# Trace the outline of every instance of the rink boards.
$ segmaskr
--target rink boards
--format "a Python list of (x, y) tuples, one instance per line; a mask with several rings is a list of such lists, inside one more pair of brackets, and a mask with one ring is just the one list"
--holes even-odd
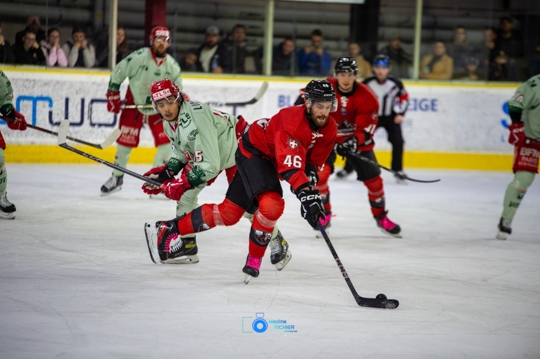
[[(419, 82), (404, 82), (411, 98), (409, 108), (402, 126), (405, 140), (405, 168), (477, 169), (486, 170), (510, 170), (512, 161), (512, 146), (506, 143), (509, 120), (506, 102), (517, 88), (517, 84), (490, 84)], [(106, 94), (110, 73), (99, 71), (65, 71), (22, 68), (2, 68), (13, 84), (15, 106), (34, 125), (56, 131), (61, 120), (70, 119), (70, 136), (99, 144), (118, 125), (118, 116), (106, 112)], [(227, 77), (216, 77), (201, 75), (185, 75), (183, 84), (185, 92), (194, 100), (204, 102), (234, 102), (247, 101), (255, 95), (264, 81), (270, 82), (266, 94), (255, 104), (244, 107), (218, 107), (224, 111), (242, 115), (250, 122), (263, 117), (270, 117), (284, 107), (293, 105), (300, 90), (310, 80), (305, 78)], [(90, 163), (87, 159), (57, 147), (55, 136), (30, 129), (23, 132), (9, 130), (2, 122), (0, 128), (8, 145), (6, 156), (7, 162), (48, 163)], [(151, 163), (154, 155), (153, 140), (149, 130), (142, 128), (140, 147), (133, 151), (129, 163)], [(391, 145), (386, 140), (385, 130), (378, 130), (375, 136), (377, 156), (382, 165), (389, 165)], [(84, 150), (102, 158), (112, 161), (114, 157), (114, 147), (102, 151), (82, 146)], [(121, 90), (124, 94), (127, 86), (127, 81), (122, 86)]]

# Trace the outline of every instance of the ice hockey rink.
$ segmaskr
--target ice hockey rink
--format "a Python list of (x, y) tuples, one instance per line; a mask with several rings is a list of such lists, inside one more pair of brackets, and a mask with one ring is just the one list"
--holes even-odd
[[(221, 227), (198, 235), (200, 263), (193, 265), (155, 265), (150, 260), (143, 232), (144, 222), (174, 218), (175, 202), (148, 198), (140, 189), (141, 181), (126, 176), (122, 192), (101, 199), (98, 190), (111, 171), (103, 165), (37, 165), (8, 163), (8, 197), (17, 207), (17, 219), (0, 221), (0, 358), (382, 358), (540, 358), (540, 183), (537, 178), (529, 190), (513, 222), (514, 233), (505, 241), (494, 239), (505, 189), (512, 177), (511, 172), (408, 170), (408, 176), (423, 179), (441, 178), (441, 183), (397, 185), (389, 174), (383, 173), (390, 219), (402, 225), (403, 239), (389, 237), (380, 232), (371, 216), (364, 186), (353, 178), (330, 180), (335, 217), (329, 236), (359, 294), (370, 298), (382, 293), (401, 302), (396, 310), (362, 308), (356, 304), (324, 240), (314, 238), (314, 232), (300, 216), (298, 202), (285, 185), (286, 210), (278, 224), (290, 245), (292, 260), (282, 272), (276, 271), (266, 256), (259, 277), (244, 286), (242, 269), (247, 252), (249, 222), (244, 219), (236, 227)], [(224, 176), (201, 194), (200, 203), (221, 201), (227, 188)], [(142, 174), (149, 166), (133, 165), (128, 168)], [(268, 326), (261, 325), (252, 325), (265, 319)]]

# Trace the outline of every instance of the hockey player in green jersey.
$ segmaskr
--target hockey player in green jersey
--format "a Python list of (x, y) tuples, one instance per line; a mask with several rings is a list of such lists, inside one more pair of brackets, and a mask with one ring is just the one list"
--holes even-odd
[[(15, 109), (12, 102), (13, 96), (13, 89), (11, 83), (3, 71), (0, 69), (0, 114), (7, 123), (8, 127), (13, 130), (19, 130), (24, 131), (28, 127), (24, 116)], [(0, 218), (9, 219), (15, 219), (16, 206), (7, 200), (6, 186), (7, 188), (7, 171), (5, 167), (5, 161), (4, 150), (6, 146), (2, 133), (0, 131)]]
[(513, 96), (508, 103), (510, 116), (513, 123), (509, 126), (510, 133), (508, 142), (514, 146), (514, 160), (513, 164), (514, 178), (512, 182), (507, 187), (504, 199), (503, 210), (498, 226), (497, 238), (505, 240), (512, 232), (511, 223), (522, 200), (527, 190), (531, 185), (538, 170), (538, 160), (540, 156), (540, 75), (536, 75), (520, 85)]
[[(226, 171), (229, 184), (236, 172), (235, 157), (238, 139), (248, 124), (244, 119), (212, 108), (205, 104), (184, 101), (180, 89), (169, 80), (164, 80), (153, 84), (151, 91), (154, 108), (163, 119), (165, 132), (172, 143), (173, 153), (167, 164), (152, 169), (143, 175), (162, 183), (161, 188), (145, 183), (142, 188), (145, 193), (155, 195), (163, 191), (167, 198), (177, 201), (177, 218), (193, 211), (197, 206), (197, 200), (199, 192), (213, 182), (221, 171)], [(146, 236), (153, 262), (172, 263), (198, 263), (195, 233), (185, 233), (157, 244)], [(287, 243), (276, 226), (271, 238), (271, 262), (280, 270), (287, 264), (291, 257)], [(156, 251), (152, 251), (153, 244), (157, 245)], [(256, 211), (254, 207), (251, 215)]]
[[(151, 105), (150, 88), (153, 82), (169, 78), (182, 90), (181, 70), (177, 62), (165, 52), (170, 45), (170, 31), (165, 27), (155, 27), (152, 31), (150, 38), (150, 47), (137, 50), (116, 65), (111, 72), (107, 96), (107, 110), (116, 114), (120, 113), (121, 104), (120, 93), (120, 85), (128, 77), (129, 83), (125, 99), (125, 105)], [(122, 133), (117, 141), (117, 149), (114, 164), (126, 168), (132, 149), (139, 145), (140, 131), (143, 124), (147, 124), (152, 132), (157, 150), (154, 160), (154, 168), (166, 162), (170, 155), (170, 147), (168, 138), (164, 132), (162, 120), (150, 106), (150, 108), (132, 109), (123, 109), (119, 121), (119, 127)], [(101, 186), (101, 195), (106, 196), (120, 190), (123, 183), (123, 173), (115, 169), (111, 177)]]

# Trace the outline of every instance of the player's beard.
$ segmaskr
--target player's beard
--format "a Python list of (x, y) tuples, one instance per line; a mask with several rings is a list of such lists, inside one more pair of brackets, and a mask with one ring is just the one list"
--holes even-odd
[(157, 58), (158, 57), (164, 57), (166, 53), (167, 49), (165, 46), (154, 45), (152, 48), (153, 51)]
[(328, 116), (324, 115), (320, 115), (316, 116), (312, 114), (310, 115), (312, 120), (312, 121), (316, 126), (321, 127), (325, 124), (328, 118)]

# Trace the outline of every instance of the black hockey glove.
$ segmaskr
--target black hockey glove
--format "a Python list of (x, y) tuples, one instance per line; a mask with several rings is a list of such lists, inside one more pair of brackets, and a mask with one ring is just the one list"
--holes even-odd
[(339, 144), (336, 144), (335, 149), (336, 153), (341, 156), (345, 156), (352, 153), (356, 153), (358, 148), (358, 140), (356, 136), (351, 136), (347, 138), (346, 138), (343, 143)]
[(322, 203), (322, 199), (320, 195), (318, 190), (308, 190), (304, 189), (299, 192), (297, 196), (301, 203), (301, 214), (304, 219), (314, 228), (318, 228), (319, 218), (324, 218), (325, 216), (324, 208)]

